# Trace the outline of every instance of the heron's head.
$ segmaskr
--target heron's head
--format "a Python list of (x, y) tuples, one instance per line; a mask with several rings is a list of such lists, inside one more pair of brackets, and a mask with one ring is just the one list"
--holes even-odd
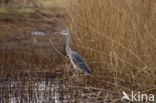
[(60, 32), (61, 35), (69, 35), (69, 30), (62, 30), (64, 31)]

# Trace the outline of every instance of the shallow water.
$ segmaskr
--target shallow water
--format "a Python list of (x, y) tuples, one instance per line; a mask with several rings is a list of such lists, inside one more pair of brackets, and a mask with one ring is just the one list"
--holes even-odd
[[(95, 99), (99, 99), (96, 97), (100, 91), (96, 90), (93, 91), (88, 89), (84, 89), (77, 86), (71, 85), (70, 80), (64, 80), (67, 78), (58, 76), (55, 77), (51, 76), (47, 76), (46, 74), (42, 73), (37, 73), (35, 74), (24, 74), (8, 75), (7, 77), (3, 78), (0, 79), (0, 103), (96, 103), (94, 102), (99, 103), (97, 100)], [(104, 102), (99, 102), (102, 103)]]

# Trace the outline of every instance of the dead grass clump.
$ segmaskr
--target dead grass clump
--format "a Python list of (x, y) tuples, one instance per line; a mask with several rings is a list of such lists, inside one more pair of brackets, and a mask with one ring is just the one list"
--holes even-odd
[(107, 86), (112, 88), (118, 91), (123, 89), (130, 90), (151, 91), (149, 90), (154, 87), (156, 82), (155, 76), (156, 70), (156, 42), (155, 38), (156, 38), (155, 32), (156, 24), (156, 14), (155, 16), (156, 10), (156, 2), (153, 0), (140, 0), (142, 1), (134, 0), (68, 0), (68, 4), (66, 6), (67, 11), (70, 17), (67, 19), (69, 20), (68, 27), (70, 28), (72, 41), (71, 46), (77, 51), (84, 57), (92, 69), (93, 71), (93, 80), (96, 87), (103, 87)]

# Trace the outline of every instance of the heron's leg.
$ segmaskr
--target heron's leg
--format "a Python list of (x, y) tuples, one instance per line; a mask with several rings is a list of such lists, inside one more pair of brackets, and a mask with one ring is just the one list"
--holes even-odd
[(76, 71), (76, 75), (79, 76), (79, 74), (77, 70)]
[(72, 80), (73, 78), (75, 82), (79, 84), (77, 85), (79, 85), (80, 80), (78, 71), (76, 70), (75, 69), (71, 78)]
[(75, 76), (73, 77), (77, 77), (78, 76), (78, 72), (79, 71), (75, 70), (73, 75)]

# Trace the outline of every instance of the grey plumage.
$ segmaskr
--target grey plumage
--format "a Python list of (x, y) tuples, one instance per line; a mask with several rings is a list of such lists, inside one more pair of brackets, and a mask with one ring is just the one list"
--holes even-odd
[(67, 38), (66, 43), (66, 50), (67, 54), (69, 57), (72, 64), (75, 70), (76, 69), (82, 71), (86, 73), (89, 73), (90, 75), (91, 71), (89, 67), (83, 58), (76, 52), (71, 50), (69, 45), (70, 43), (70, 34), (68, 30), (65, 30), (61, 32), (62, 35), (66, 35)]
[(91, 73), (90, 70), (89, 66), (87, 64), (84, 60), (77, 52), (73, 52), (72, 55), (73, 61), (78, 68), (85, 72), (90, 74)]

